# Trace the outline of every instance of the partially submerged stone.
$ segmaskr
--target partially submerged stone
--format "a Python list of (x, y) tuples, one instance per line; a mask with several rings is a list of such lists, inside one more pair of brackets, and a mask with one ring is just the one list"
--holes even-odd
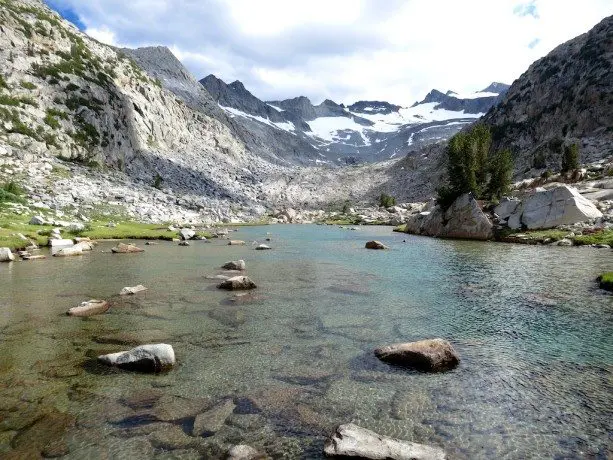
[(387, 246), (386, 246), (382, 243), (376, 240), (371, 240), (373, 241), (368, 241), (365, 246), (366, 249), (387, 249)]
[(241, 271), (246, 269), (246, 265), (244, 261), (245, 260), (238, 260), (236, 261), (230, 261), (224, 264), (221, 268), (228, 270), (241, 270)]
[(71, 316), (76, 316), (83, 317), (96, 315), (101, 314), (106, 312), (110, 307), (109, 302), (102, 300), (91, 299), (91, 300), (82, 302), (79, 306), (72, 308), (68, 310), (67, 314)]
[(140, 285), (135, 285), (137, 286), (129, 287), (125, 287), (121, 290), (119, 294), (122, 295), (131, 295), (147, 290), (146, 286)]
[(271, 248), (271, 247), (265, 244), (260, 244), (254, 249), (259, 250), (270, 250)]
[(217, 285), (218, 289), (233, 290), (246, 290), (253, 289), (257, 287), (255, 283), (249, 278), (245, 276), (236, 276), (231, 278), (230, 278)]
[(72, 247), (75, 248), (79, 248), (83, 251), (92, 251), (94, 248), (94, 243), (90, 241), (81, 241), (79, 242)]
[(602, 289), (607, 290), (613, 292), (613, 272), (606, 272), (608, 273), (604, 273), (597, 278), (597, 282), (599, 283), (599, 287)]
[(230, 240), (228, 243), (228, 245), (245, 245), (245, 241), (241, 240)]
[(172, 346), (167, 344), (150, 344), (139, 346), (127, 351), (98, 356), (98, 360), (105, 364), (126, 370), (144, 372), (159, 372), (170, 369), (175, 363), (175, 355)]
[(83, 248), (80, 246), (74, 246), (72, 247), (65, 247), (60, 249), (54, 253), (53, 254), (54, 257), (63, 257), (78, 256), (83, 255)]
[(444, 460), (446, 456), (444, 451), (440, 448), (387, 437), (350, 423), (339, 426), (331, 437), (327, 439), (324, 445), (324, 452), (327, 456), (349, 458), (356, 458), (378, 460)]
[(178, 246), (190, 246), (190, 243), (187, 241), (183, 240), (178, 243)]
[[(69, 239), (64, 239), (58, 238), (56, 239), (50, 239), (49, 241), (49, 245), (53, 248), (71, 247), (75, 245), (74, 244), (73, 240)], [(57, 235), (59, 236), (59, 232)]]
[(130, 244), (120, 243), (115, 247), (110, 250), (114, 253), (134, 253), (143, 252), (144, 250), (140, 248), (133, 244)]
[(11, 252), (10, 248), (6, 247), (2, 247), (1, 249), (0, 247), (0, 262), (11, 262), (15, 260), (15, 256)]
[(383, 361), (394, 364), (410, 367), (421, 371), (432, 372), (437, 372), (451, 369), (457, 366), (459, 362), (459, 356), (448, 341), (439, 338), (407, 343), (400, 343), (382, 347), (374, 350), (376, 357)]

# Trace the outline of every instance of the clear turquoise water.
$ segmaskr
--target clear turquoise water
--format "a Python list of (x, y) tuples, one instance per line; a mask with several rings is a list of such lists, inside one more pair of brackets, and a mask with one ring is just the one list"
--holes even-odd
[[(443, 447), (451, 458), (611, 458), (613, 450), (613, 297), (595, 288), (595, 276), (613, 268), (611, 251), (582, 248), (559, 248), (438, 240), (391, 233), (388, 227), (363, 227), (358, 231), (307, 225), (242, 228), (231, 237), (248, 241), (246, 246), (226, 246), (224, 242), (195, 242), (188, 248), (164, 241), (136, 255), (111, 255), (109, 241), (83, 257), (14, 263), (0, 265), (0, 453), (28, 449), (24, 434), (41, 413), (65, 412), (75, 417), (64, 436), (68, 458), (214, 458), (234, 443), (249, 443), (276, 458), (321, 458), (324, 437), (338, 424), (352, 421), (386, 435)], [(237, 405), (220, 430), (208, 438), (190, 437), (193, 415), (170, 421), (186, 433), (183, 439), (156, 418), (155, 407), (130, 408), (124, 400), (150, 391), (172, 403), (232, 398)], [(452, 342), (463, 359), (456, 370), (441, 374), (420, 374), (379, 363), (371, 353), (376, 346), (440, 336)], [(164, 375), (131, 374), (99, 367), (91, 357), (148, 342), (172, 343), (178, 358), (178, 367)], [(222, 263), (240, 258), (247, 262), (247, 274), (259, 285), (254, 294), (235, 303), (204, 276), (219, 273)], [(69, 318), (62, 313), (89, 297), (111, 299), (113, 306), (107, 314), (87, 319)], [(143, 284), (150, 290), (129, 298), (115, 296), (122, 287)], [(392, 247), (388, 252), (362, 249), (368, 239), (378, 239)], [(253, 251), (252, 240), (262, 241), (270, 231), (272, 251)], [(175, 433), (170, 442), (160, 443), (155, 431)]]

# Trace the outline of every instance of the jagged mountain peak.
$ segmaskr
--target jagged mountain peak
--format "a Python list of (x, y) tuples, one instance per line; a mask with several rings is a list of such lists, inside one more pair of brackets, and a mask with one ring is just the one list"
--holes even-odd
[(510, 85), (503, 83), (497, 82), (493, 82), (485, 88), (480, 91), (480, 92), (487, 93), (493, 93), (500, 94), (506, 92), (510, 87)]

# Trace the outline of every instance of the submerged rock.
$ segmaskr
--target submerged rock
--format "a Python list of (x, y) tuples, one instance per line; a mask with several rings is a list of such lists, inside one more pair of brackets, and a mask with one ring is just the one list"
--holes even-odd
[(246, 290), (253, 289), (257, 287), (255, 283), (249, 278), (245, 276), (236, 276), (231, 278), (230, 278), (217, 285), (218, 288), (228, 290)]
[(239, 260), (237, 261), (230, 261), (224, 264), (221, 268), (228, 270), (241, 270), (241, 271), (246, 269), (246, 265), (244, 261), (245, 260)]
[(144, 252), (144, 250), (140, 248), (133, 244), (130, 244), (120, 243), (115, 247), (110, 250), (114, 253), (133, 253)]
[(15, 256), (11, 252), (10, 248), (6, 247), (2, 247), (1, 249), (0, 247), (0, 262), (11, 262), (15, 260)]
[(335, 433), (324, 443), (324, 451), (327, 456), (350, 458), (348, 457), (378, 460), (444, 460), (446, 456), (443, 450), (439, 448), (391, 438), (374, 432), (350, 423), (338, 427)]
[(383, 361), (391, 363), (405, 366), (428, 372), (436, 372), (448, 370), (457, 366), (459, 362), (459, 357), (456, 352), (448, 341), (439, 338), (407, 343), (396, 344), (375, 349), (374, 352), (377, 358)]
[(389, 249), (384, 244), (376, 240), (371, 240), (373, 241), (368, 241), (365, 246), (366, 249)]
[(190, 243), (187, 241), (180, 241), (178, 244), (178, 246), (190, 246)]
[(228, 245), (245, 245), (245, 241), (241, 240), (230, 240), (228, 243)]
[(233, 446), (227, 453), (227, 460), (254, 460), (265, 459), (266, 457), (253, 447), (246, 445), (242, 444)]
[(118, 367), (125, 370), (145, 372), (160, 372), (171, 368), (175, 363), (175, 355), (172, 346), (167, 344), (150, 344), (137, 347), (127, 351), (98, 356), (98, 360), (105, 364)]
[(110, 307), (109, 303), (107, 301), (101, 300), (92, 299), (92, 300), (82, 302), (79, 306), (69, 309), (67, 313), (68, 315), (73, 316), (85, 317), (90, 316), (101, 314), (106, 312)]
[(122, 295), (131, 295), (147, 290), (146, 286), (140, 285), (136, 285), (138, 286), (129, 287), (125, 287), (121, 290), (119, 294)]
[(193, 428), (193, 436), (211, 435), (220, 430), (225, 423), (226, 419), (232, 414), (236, 406), (231, 399), (227, 399), (208, 410), (207, 411), (196, 416)]

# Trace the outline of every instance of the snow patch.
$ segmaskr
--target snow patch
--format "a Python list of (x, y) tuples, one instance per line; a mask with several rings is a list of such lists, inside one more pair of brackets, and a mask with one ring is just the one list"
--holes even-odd
[(252, 119), (268, 125), (275, 128), (292, 133), (295, 131), (295, 127), (293, 123), (289, 122), (272, 122), (270, 119), (245, 113), (241, 111), (231, 107), (227, 107), (220, 105), (222, 109), (234, 116), (239, 116)]

